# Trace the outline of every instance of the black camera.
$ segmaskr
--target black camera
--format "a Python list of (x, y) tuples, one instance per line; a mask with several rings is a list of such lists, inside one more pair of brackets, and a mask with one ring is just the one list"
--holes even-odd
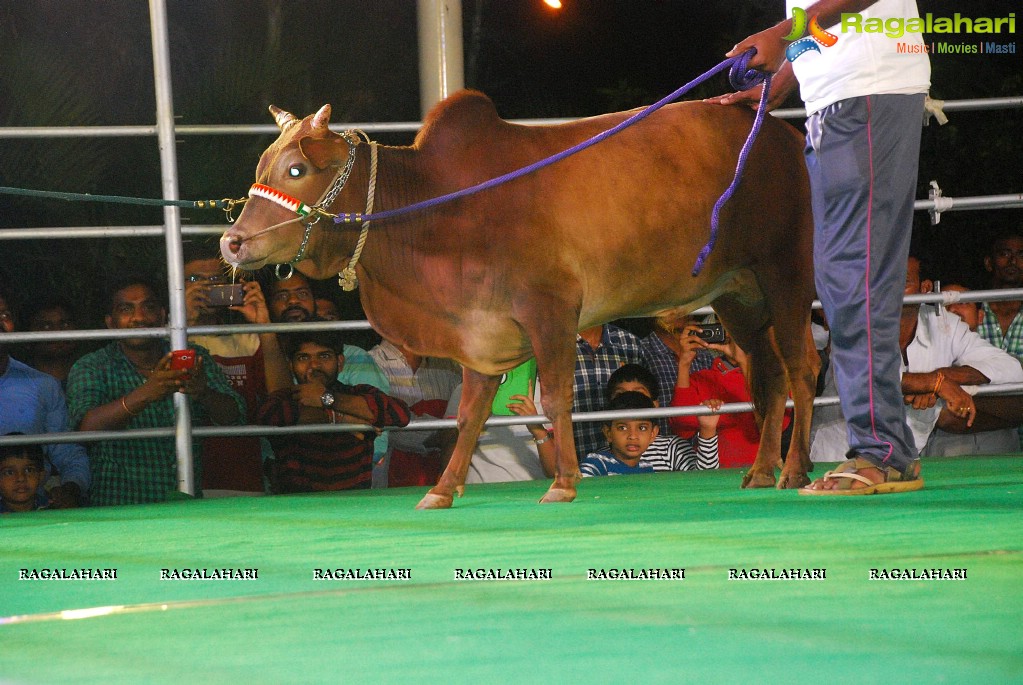
[(695, 334), (700, 339), (707, 343), (716, 344), (724, 343), (727, 339), (722, 324), (703, 324)]
[(218, 307), (241, 306), (244, 300), (244, 288), (242, 283), (233, 284), (214, 285), (209, 288), (208, 293), (210, 307)]

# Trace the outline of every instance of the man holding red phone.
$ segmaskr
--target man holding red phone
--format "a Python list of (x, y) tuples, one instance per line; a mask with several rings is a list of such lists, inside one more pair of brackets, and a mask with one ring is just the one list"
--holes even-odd
[[(186, 369), (190, 355), (179, 355), (177, 363), (165, 338), (141, 336), (116, 340), (77, 361), (69, 374), (67, 394), (70, 425), (82, 430), (111, 430), (173, 426), (175, 414), (172, 396), (176, 391), (189, 395), (194, 423), (239, 424), (245, 415), (245, 403), (231, 388), (223, 374), (204, 347), (192, 347), (194, 366)], [(145, 438), (131, 441), (104, 441), (88, 443), (93, 482), (91, 502), (98, 505), (164, 501), (178, 487), (177, 462), (173, 438)], [(155, 328), (165, 326), (166, 310), (156, 294), (156, 288), (143, 277), (129, 276), (117, 281), (110, 290), (109, 312), (104, 319), (110, 329)], [(201, 470), (201, 447), (196, 443), (193, 448), (197, 483)]]

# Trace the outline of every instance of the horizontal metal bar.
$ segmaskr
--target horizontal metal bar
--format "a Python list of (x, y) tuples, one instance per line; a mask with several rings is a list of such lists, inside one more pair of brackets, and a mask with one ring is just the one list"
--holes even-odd
[[(157, 130), (155, 126), (63, 126), (51, 127), (40, 126), (36, 127), (0, 127), (0, 138), (23, 139), (54, 138), (114, 137), (151, 137), (156, 135)], [(280, 129), (274, 124), (242, 124), (240, 125), (179, 125), (174, 128), (175, 135), (279, 135)], [(370, 133), (414, 133), (422, 127), (422, 122), (385, 122), (334, 124), (330, 127), (338, 132), (350, 129), (360, 129)]]
[[(259, 124), (249, 125), (180, 125), (175, 128), (175, 132), (184, 135), (242, 135), (263, 134), (278, 135), (281, 129), (275, 124)], [(406, 122), (359, 122), (340, 124), (333, 124), (329, 127), (338, 132), (354, 129), (364, 131), (368, 133), (414, 133), (422, 128), (422, 122), (416, 121)]]
[[(165, 226), (97, 226), (18, 228), (0, 229), (0, 240), (76, 239), (85, 238), (116, 238), (161, 237), (165, 235)], [(186, 235), (221, 235), (229, 225), (186, 225), (182, 226), (181, 232)]]
[(53, 340), (92, 340), (169, 337), (170, 333), (169, 328), (139, 328), (135, 329), (92, 329), (68, 331), (26, 332), (0, 333), (0, 344), (34, 342)]
[[(82, 137), (127, 137), (156, 136), (157, 130), (155, 126), (86, 126), (38, 127), (0, 127), (0, 138), (59, 138)], [(279, 129), (275, 124), (240, 124), (236, 125), (179, 125), (174, 128), (175, 135), (278, 135)], [(945, 101), (942, 109), (946, 112), (975, 111), (1009, 109), (1023, 107), (1023, 96), (953, 100)], [(422, 122), (411, 121), (407, 122), (372, 122), (336, 123), (331, 128), (335, 130), (360, 129), (370, 133), (414, 133), (422, 127)], [(508, 120), (513, 123), (532, 126), (561, 124), (576, 121), (578, 117), (560, 118), (516, 119)], [(786, 119), (806, 118), (805, 110), (800, 107), (771, 111), (775, 117)]]
[[(187, 332), (190, 336), (209, 335), (219, 335), (268, 332), (285, 333), (308, 330), (338, 330), (343, 331), (372, 330), (370, 323), (365, 320), (337, 321), (249, 324), (211, 325), (188, 327)], [(59, 340), (89, 340), (169, 337), (169, 328), (143, 328), (139, 329), (100, 329), (0, 333), (0, 343), (26, 343)], [(938, 303), (946, 305), (958, 302), (987, 302), (1023, 299), (1023, 289), (994, 289), (964, 292), (952, 291), (904, 296), (904, 302), (908, 304)], [(694, 315), (705, 315), (714, 313), (712, 307), (704, 307), (693, 311)], [(813, 308), (821, 309), (820, 301), (814, 301)], [(650, 318), (645, 316), (625, 318)]]
[[(270, 332), (283, 333), (305, 330), (372, 330), (370, 323), (365, 320), (339, 321), (214, 325), (187, 327), (188, 335), (217, 335)], [(144, 328), (140, 329), (94, 329), (70, 331), (51, 331), (0, 333), (0, 342), (21, 343), (61, 340), (125, 339), (136, 337), (169, 337), (169, 328)], [(985, 302), (1023, 299), (1023, 289), (996, 289), (964, 292), (950, 291), (942, 293), (921, 294), (905, 296), (904, 303), (911, 304), (939, 303), (945, 305), (957, 302)], [(692, 312), (698, 315), (713, 314), (712, 307), (703, 307)], [(814, 301), (813, 308), (821, 309), (820, 301)], [(646, 317), (626, 317), (631, 318), (650, 318)]]
[(166, 229), (162, 226), (89, 227), (42, 228), (20, 228), (0, 229), (0, 240), (74, 239), (115, 237), (124, 238), (149, 237), (163, 237)]
[(1023, 192), (1013, 194), (1004, 194), (985, 196), (970, 196), (962, 197), (942, 196), (936, 199), (916, 200), (913, 208), (918, 211), (929, 210), (936, 208), (941, 212), (989, 209), (996, 209), (1019, 208), (1023, 207)]
[[(945, 113), (952, 112), (998, 110), (1019, 108), (1023, 107), (1023, 96), (1009, 96), (1011, 97), (981, 98), (944, 101), (942, 109)], [(783, 119), (806, 119), (806, 111), (802, 107), (773, 110), (770, 114)]]
[[(12, 436), (0, 436), (0, 444), (35, 444), (86, 443), (113, 440), (126, 440), (174, 437), (174, 429), (169, 427), (112, 431), (85, 431)], [(589, 422), (644, 418), (743, 413), (753, 411), (752, 403), (728, 403), (715, 411), (703, 406), (667, 407), (645, 410), (624, 410), (572, 413), (572, 422)], [(220, 427), (194, 427), (192, 432), (195, 437), (272, 436), (312, 433), (351, 432), (375, 430), (372, 426), (362, 424), (318, 424), (282, 427), (255, 425)], [(384, 427), (388, 431), (428, 431), (457, 428), (456, 419), (428, 419), (412, 421), (407, 427)], [(492, 417), (485, 423), (488, 427), (549, 423), (547, 416), (508, 416)], [(1010, 395), (1023, 394), (1023, 383), (1009, 384), (993, 384), (980, 386), (975, 395)], [(814, 399), (814, 407), (839, 404), (838, 396), (825, 396)], [(786, 407), (794, 408), (791, 398)]]
[[(170, 337), (169, 328), (139, 328), (137, 329), (88, 329), (84, 330), (19, 332), (7, 333), (0, 332), (0, 343), (22, 343), (58, 340), (81, 340), (147, 338)], [(367, 320), (355, 321), (329, 321), (282, 323), (213, 325), (187, 327), (187, 333), (192, 336), (203, 335), (222, 335), (244, 333), (259, 333), (264, 332), (289, 333), (303, 330), (370, 330), (371, 326)]]
[(1023, 289), (994, 289), (990, 290), (972, 290), (967, 292), (949, 291), (938, 293), (919, 294), (904, 296), (904, 302), (909, 304), (932, 303), (951, 304), (957, 302), (973, 302), (1002, 301), (1023, 299)]
[[(143, 226), (64, 227), (20, 228), (0, 229), (0, 240), (78, 239), (83, 238), (117, 238), (162, 237), (165, 232), (164, 226)], [(969, 196), (961, 197), (945, 196), (935, 199), (923, 199), (914, 201), (914, 209), (918, 211), (927, 211), (937, 208), (940, 212), (991, 209), (1023, 208), (1023, 193), (983, 196)], [(182, 233), (186, 235), (220, 235), (228, 228), (229, 224), (212, 224), (190, 225), (182, 225)]]
[(1010, 96), (1006, 97), (986, 98), (980, 98), (956, 100), (945, 100), (942, 109), (947, 112), (960, 111), (979, 111), (1001, 109), (1010, 109), (1023, 107), (1023, 96)]
[(70, 138), (93, 137), (146, 137), (155, 136), (158, 129), (154, 126), (49, 126), (27, 127), (0, 127), (0, 138), (22, 139), (29, 138)]

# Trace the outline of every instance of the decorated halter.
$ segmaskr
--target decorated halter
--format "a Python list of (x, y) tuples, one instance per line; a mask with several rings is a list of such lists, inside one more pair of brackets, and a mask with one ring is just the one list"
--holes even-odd
[[(339, 171), (332, 182), (312, 207), (294, 197), (263, 183), (256, 183), (251, 186), (248, 193), (249, 198), (261, 198), (269, 201), (297, 214), (297, 218), (270, 228), (276, 228), (292, 221), (309, 219), (303, 222), (305, 229), (299, 248), (294, 258), (285, 264), (276, 264), (275, 275), (279, 280), (286, 280), (293, 275), (295, 264), (304, 259), (313, 226), (323, 217), (335, 217), (328, 210), (346, 184), (353, 168), (356, 156), (357, 135), (366, 136), (360, 131), (346, 131), (340, 135), (348, 145), (348, 155), (344, 165)], [(371, 192), (368, 204), (372, 205), (372, 186), (376, 184), (371, 183)], [(371, 142), (374, 160), (376, 151), (375, 144)], [(282, 266), (288, 266), (287, 272), (282, 271)], [(364, 224), (363, 233), (367, 230)]]
[(313, 212), (313, 208), (293, 197), (264, 184), (258, 183), (254, 183), (250, 189), (248, 195), (250, 198), (255, 197), (260, 197), (270, 201), (298, 214), (303, 217), (307, 216)]

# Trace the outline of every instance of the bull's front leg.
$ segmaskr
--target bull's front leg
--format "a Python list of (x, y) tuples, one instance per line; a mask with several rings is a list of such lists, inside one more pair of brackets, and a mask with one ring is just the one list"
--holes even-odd
[(516, 314), (529, 340), (537, 362), (542, 407), (553, 426), (553, 441), (556, 452), (555, 479), (540, 503), (572, 502), (576, 496), (576, 487), (581, 477), (575, 447), (571, 416), (574, 396), (575, 339), (578, 328), (581, 293), (571, 286), (572, 279), (566, 275), (556, 277), (557, 285), (548, 290), (532, 289), (529, 297), (518, 304)]
[(545, 413), (552, 419), (554, 436), (553, 438), (556, 450), (556, 477), (549, 489), (541, 499), (539, 503), (570, 502), (576, 498), (576, 486), (581, 478), (575, 449), (570, 410), (562, 413), (555, 417), (551, 417), (552, 411), (545, 409)]
[(545, 413), (553, 424), (553, 440), (556, 453), (555, 479), (540, 503), (571, 502), (576, 498), (576, 487), (581, 477), (575, 446), (571, 415), (574, 389), (574, 347), (571, 347), (567, 356), (562, 351), (560, 363), (552, 365), (541, 359), (541, 354), (537, 355), (541, 389), (541, 402)]
[(422, 499), (417, 505), (416, 509), (433, 509), (448, 508), (452, 506), (454, 494), (462, 495), (465, 481), (478, 438), (486, 421), (490, 417), (491, 406), (501, 379), (501, 376), (487, 376), (463, 367), (463, 388), (457, 416), (458, 437), (450, 459), (438, 482)]

